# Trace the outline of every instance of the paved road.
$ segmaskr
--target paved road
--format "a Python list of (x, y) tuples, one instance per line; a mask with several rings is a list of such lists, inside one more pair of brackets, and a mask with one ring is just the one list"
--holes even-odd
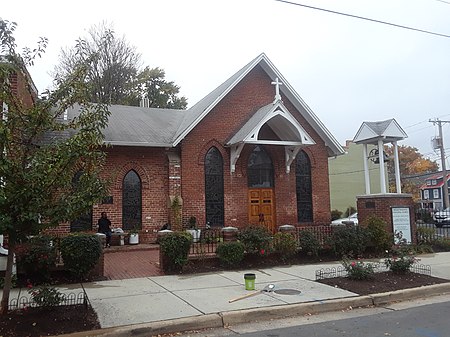
[(321, 337), (382, 337), (386, 336), (401, 337), (450, 337), (450, 322), (446, 313), (450, 313), (450, 294), (427, 298), (390, 304), (384, 307), (361, 308), (301, 317), (297, 317), (248, 323), (223, 328), (181, 333), (176, 336), (205, 337), (234, 336), (257, 337), (292, 337), (296, 336)]
[(405, 310), (382, 313), (374, 315), (360, 317), (323, 323), (306, 325), (246, 334), (240, 335), (247, 337), (261, 337), (265, 336), (270, 337), (288, 337), (307, 336), (334, 337), (341, 336), (364, 337), (392, 336), (399, 337), (448, 337), (450, 325), (448, 315), (443, 313), (450, 313), (450, 302), (444, 302)]

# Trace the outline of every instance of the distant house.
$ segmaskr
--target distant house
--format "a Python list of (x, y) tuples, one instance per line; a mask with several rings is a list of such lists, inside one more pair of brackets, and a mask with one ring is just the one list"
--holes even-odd
[[(329, 158), (330, 201), (332, 211), (336, 209), (340, 211), (344, 211), (351, 206), (356, 208), (356, 196), (365, 194), (365, 188), (363, 160), (363, 145), (358, 145), (348, 140), (344, 148), (346, 155), (342, 156)], [(380, 179), (379, 164), (375, 163), (376, 156), (373, 161), (369, 159), (369, 168), (371, 193), (380, 193)], [(387, 177), (387, 167), (385, 167), (385, 177)], [(369, 147), (369, 156), (372, 149)]]
[[(444, 203), (443, 202), (443, 189), (444, 185), (443, 178), (443, 172), (439, 172), (427, 177), (424, 182), (420, 188), (421, 199), (420, 202), (422, 208), (429, 209), (439, 210), (443, 208)], [(447, 175), (447, 183), (450, 191), (450, 172)]]

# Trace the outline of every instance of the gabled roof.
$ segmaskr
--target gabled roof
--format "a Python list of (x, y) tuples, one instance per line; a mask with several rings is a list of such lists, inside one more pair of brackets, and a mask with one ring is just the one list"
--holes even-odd
[(280, 89), (285, 96), (295, 107), (322, 139), (327, 147), (329, 156), (343, 155), (344, 151), (342, 147), (330, 132), (286, 80), (265, 54), (262, 53), (232, 76), (204, 98), (187, 111), (187, 113), (178, 131), (173, 144), (175, 147), (218, 103), (253, 69), (259, 65), (273, 81), (278, 77), (284, 85)]
[[(172, 147), (173, 138), (180, 125), (186, 110), (150, 108), (118, 105), (112, 105), (108, 107), (110, 114), (107, 128), (103, 131), (104, 137), (104, 142), (111, 145), (128, 146)], [(68, 110), (68, 118), (70, 119), (76, 116), (79, 112), (79, 106), (75, 106)]]
[[(307, 122), (321, 138), (327, 147), (329, 156), (335, 156), (344, 154), (344, 150), (334, 137), (284, 78), (263, 52), (193, 106), (187, 110), (162, 109), (114, 105), (108, 107), (111, 113), (107, 127), (104, 131), (105, 142), (113, 145), (136, 146), (176, 147), (189, 133), (252, 69), (259, 65), (272, 80), (279, 78), (284, 85), (279, 89), (284, 95), (295, 107)], [(78, 106), (68, 111), (69, 118), (77, 114)], [(276, 128), (276, 122), (272, 126)]]
[[(437, 187), (441, 187), (444, 185), (443, 176), (442, 172), (439, 174), (437, 174), (429, 177), (425, 179), (425, 183), (420, 186), (420, 189), (432, 189)], [(440, 180), (439, 183), (438, 183), (434, 185), (427, 185), (426, 181), (430, 181), (431, 180)], [(447, 181), (450, 180), (450, 173), (447, 173)]]
[(404, 130), (400, 126), (395, 119), (389, 119), (389, 120), (373, 122), (363, 122), (355, 136), (352, 142), (359, 144), (363, 143), (368, 144), (377, 144), (378, 140), (382, 139), (384, 143), (402, 140), (408, 137)]

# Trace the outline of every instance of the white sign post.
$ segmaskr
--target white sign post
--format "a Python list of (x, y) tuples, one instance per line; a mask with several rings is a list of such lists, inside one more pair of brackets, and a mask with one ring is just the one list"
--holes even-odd
[[(405, 240), (409, 245), (412, 241), (411, 232), (411, 226), (410, 209), (407, 207), (392, 207), (392, 219), (393, 231), (394, 235), (401, 233), (401, 238)], [(399, 243), (398, 237), (395, 237), (395, 244)]]

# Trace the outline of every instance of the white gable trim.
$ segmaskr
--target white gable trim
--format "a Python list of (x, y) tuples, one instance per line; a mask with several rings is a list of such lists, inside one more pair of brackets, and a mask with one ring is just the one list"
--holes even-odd
[[(230, 92), (256, 65), (260, 64), (272, 80), (279, 78), (284, 85), (280, 88), (281, 92), (286, 95), (293, 104), (311, 126), (319, 135), (330, 150), (329, 156), (335, 156), (344, 154), (346, 152), (325, 126), (286, 80), (264, 53), (261, 53), (254, 61), (250, 63), (238, 78), (221, 93), (219, 97), (214, 100), (190, 125), (186, 127), (174, 141), (172, 146), (177, 146), (199, 122)], [(303, 110), (306, 114), (302, 114)]]
[[(274, 144), (283, 145), (287, 144), (292, 145), (314, 145), (315, 143), (313, 139), (309, 135), (292, 115), (279, 101), (266, 115), (248, 135), (243, 139), (244, 143), (255, 143)], [(270, 141), (258, 138), (258, 135), (261, 129), (265, 124), (269, 122), (277, 116), (279, 116), (284, 119), (285, 119), (287, 123), (295, 129), (297, 133), (298, 140), (292, 140)]]

